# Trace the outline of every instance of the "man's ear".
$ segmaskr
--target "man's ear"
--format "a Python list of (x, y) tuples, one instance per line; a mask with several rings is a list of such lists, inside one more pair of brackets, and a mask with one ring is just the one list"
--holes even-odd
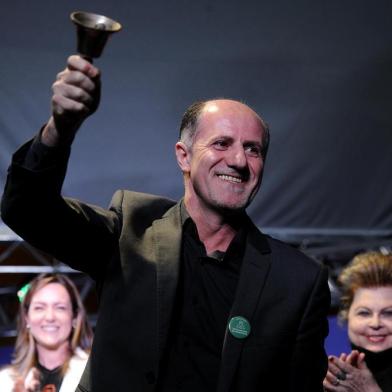
[(178, 164), (180, 167), (183, 173), (189, 173), (190, 171), (190, 157), (191, 159), (190, 149), (182, 142), (180, 141), (176, 143), (175, 147), (175, 151)]

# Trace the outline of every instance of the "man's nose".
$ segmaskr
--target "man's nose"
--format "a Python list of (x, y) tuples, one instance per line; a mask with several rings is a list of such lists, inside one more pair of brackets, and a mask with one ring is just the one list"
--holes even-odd
[(230, 166), (239, 168), (243, 168), (247, 166), (247, 159), (246, 154), (242, 146), (237, 148), (233, 148), (233, 149), (230, 153), (229, 151), (229, 156), (227, 160), (229, 165)]

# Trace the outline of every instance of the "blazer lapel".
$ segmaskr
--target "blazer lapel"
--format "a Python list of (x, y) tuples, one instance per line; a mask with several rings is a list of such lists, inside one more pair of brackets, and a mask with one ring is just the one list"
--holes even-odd
[[(247, 319), (252, 327), (253, 316), (255, 311), (270, 268), (270, 249), (267, 240), (252, 223), (247, 238), (245, 252), (235, 298), (230, 314), (228, 323), (232, 317), (241, 316)], [(217, 392), (228, 392), (234, 376), (236, 372), (237, 365), (243, 346), (246, 339), (238, 339), (232, 336), (227, 327), (226, 329), (222, 352), (221, 366), (218, 381)], [(253, 334), (251, 329), (250, 336)]]
[(153, 223), (154, 245), (157, 263), (157, 288), (158, 334), (158, 358), (160, 358), (168, 335), (178, 282), (181, 256), (181, 242), (182, 230), (180, 210), (180, 202), (173, 207), (160, 219)]

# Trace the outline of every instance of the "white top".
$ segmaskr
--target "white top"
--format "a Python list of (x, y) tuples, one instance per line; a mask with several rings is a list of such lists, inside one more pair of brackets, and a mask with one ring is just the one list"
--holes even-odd
[[(87, 362), (88, 354), (80, 348), (75, 349), (75, 355), (70, 359), (69, 366), (62, 383), (59, 392), (74, 392), (79, 382)], [(14, 382), (12, 376), (12, 368), (8, 366), (0, 371), (0, 392), (12, 392), (14, 387)]]

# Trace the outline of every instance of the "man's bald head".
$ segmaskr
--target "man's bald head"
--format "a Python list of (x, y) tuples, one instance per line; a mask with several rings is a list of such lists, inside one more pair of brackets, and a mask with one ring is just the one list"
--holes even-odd
[(263, 143), (263, 156), (266, 156), (269, 144), (269, 128), (265, 121), (251, 108), (247, 105), (239, 101), (228, 99), (215, 99), (213, 100), (197, 101), (188, 107), (183, 116), (180, 126), (180, 131), (179, 140), (183, 142), (188, 146), (191, 147), (196, 133), (199, 119), (202, 114), (206, 111), (213, 111), (218, 108), (221, 103), (228, 103), (237, 106), (243, 106), (244, 109), (251, 111), (260, 122), (261, 125), (264, 130)]

